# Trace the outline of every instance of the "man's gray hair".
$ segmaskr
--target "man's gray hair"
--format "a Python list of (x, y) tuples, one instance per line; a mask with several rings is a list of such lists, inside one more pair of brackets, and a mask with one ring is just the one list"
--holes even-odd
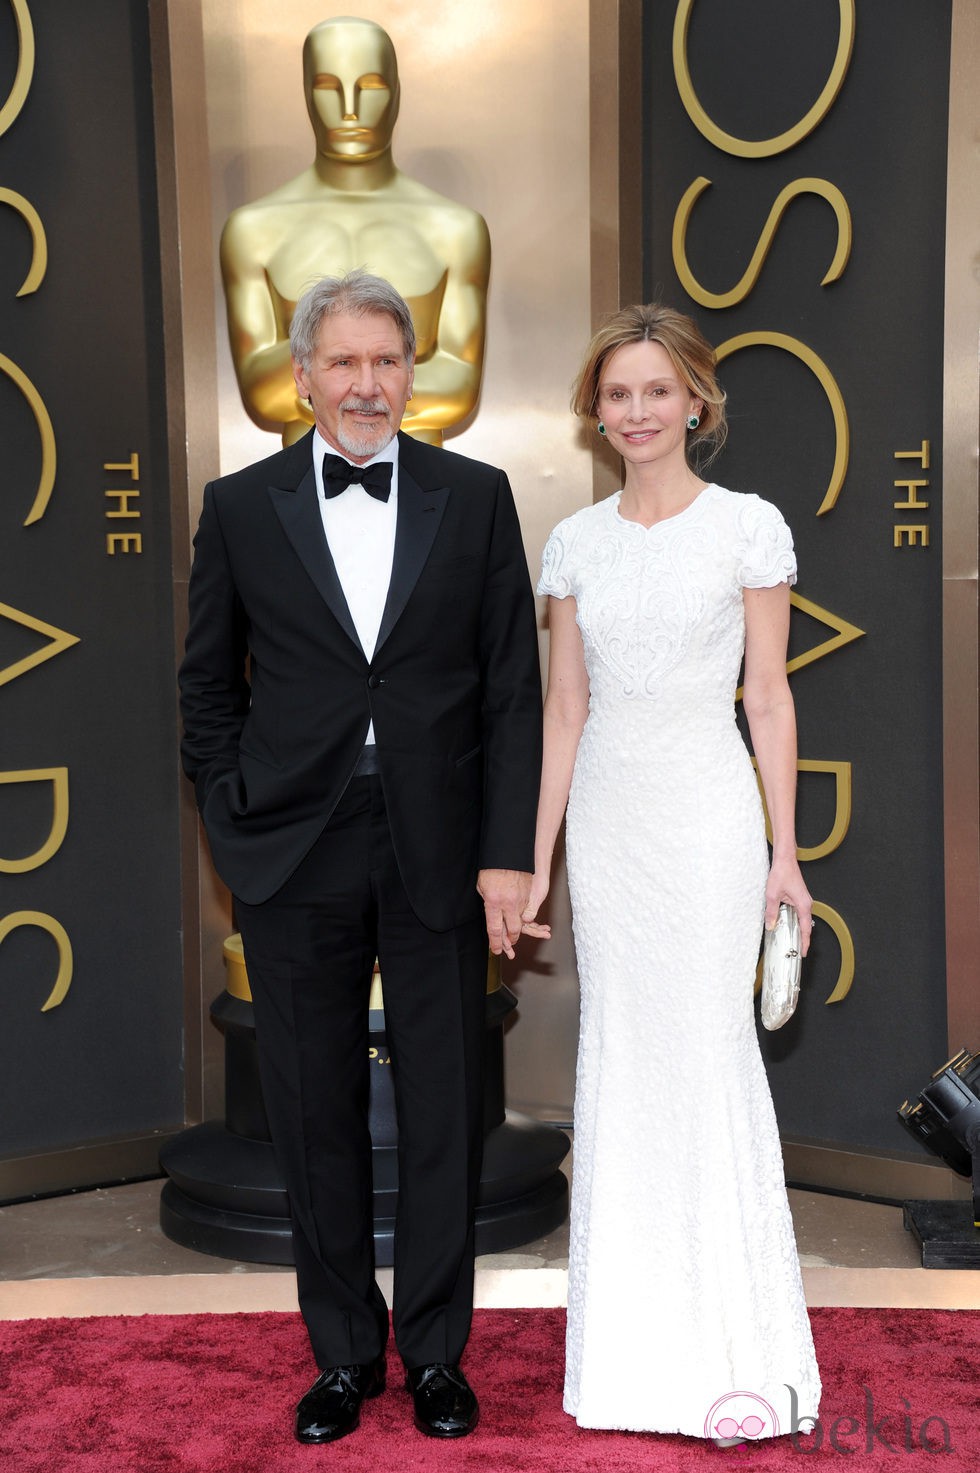
[(306, 291), (297, 304), (290, 327), (290, 350), (293, 357), (307, 373), (311, 366), (323, 319), (328, 314), (344, 314), (357, 317), (373, 314), (387, 315), (393, 320), (399, 331), (408, 364), (414, 360), (416, 345), (415, 332), (410, 309), (404, 299), (388, 281), (358, 268), (341, 277), (323, 277)]

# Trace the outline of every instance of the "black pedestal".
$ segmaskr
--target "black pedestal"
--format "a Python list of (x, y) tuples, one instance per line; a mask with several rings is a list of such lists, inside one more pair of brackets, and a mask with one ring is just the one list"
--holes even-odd
[(923, 1268), (947, 1269), (980, 1268), (980, 1229), (974, 1226), (974, 1207), (972, 1201), (951, 1201), (911, 1200), (904, 1203), (903, 1218), (905, 1227), (912, 1232), (921, 1249)]
[[(199, 1251), (240, 1261), (286, 1264), (293, 1262), (287, 1200), (271, 1145), (259, 1078), (251, 1003), (226, 991), (212, 1004), (212, 1017), (225, 1036), (225, 1120), (207, 1122), (182, 1132), (161, 1151), (160, 1162), (169, 1179), (161, 1194), (160, 1222), (168, 1238)], [(504, 1251), (540, 1237), (563, 1221), (567, 1213), (567, 1181), (559, 1167), (570, 1146), (561, 1130), (503, 1108), (503, 1021), (517, 1001), (503, 985), (487, 994), (487, 1010), (484, 1160), (476, 1216), (476, 1252)], [(370, 1123), (373, 1148), (375, 1241), (376, 1261), (381, 1267), (392, 1264), (395, 1204), (397, 1199), (397, 1136), (393, 1089), (382, 1011), (374, 1008), (369, 1016), (371, 1067)]]

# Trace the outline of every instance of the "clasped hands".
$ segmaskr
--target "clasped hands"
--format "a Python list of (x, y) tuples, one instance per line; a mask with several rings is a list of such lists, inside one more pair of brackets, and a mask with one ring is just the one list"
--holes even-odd
[(492, 953), (514, 959), (514, 946), (522, 933), (538, 939), (550, 939), (551, 927), (535, 920), (538, 909), (548, 892), (548, 879), (522, 871), (485, 869), (478, 873), (477, 889), (484, 903), (489, 944)]
[[(536, 921), (537, 914), (549, 891), (549, 877), (539, 871), (532, 875), (526, 872), (509, 870), (484, 870), (479, 872), (477, 888), (484, 902), (490, 950), (497, 955), (503, 953), (511, 959), (515, 957), (514, 946), (522, 933), (537, 939), (551, 939), (551, 926)], [(767, 930), (774, 926), (780, 902), (785, 901), (795, 906), (799, 915), (801, 931), (801, 952), (805, 956), (809, 948), (813, 925), (812, 901), (794, 855), (790, 862), (774, 857), (767, 886), (765, 924)]]
[[(539, 941), (549, 941), (552, 928), (535, 919), (548, 893), (548, 876), (538, 871), (531, 875), (519, 869), (481, 869), (476, 885), (486, 911), (486, 928), (492, 953), (497, 957), (502, 952), (513, 960), (515, 944), (520, 935), (529, 935)], [(813, 928), (813, 903), (795, 855), (788, 861), (774, 855), (766, 891), (765, 931), (774, 927), (781, 900), (796, 907), (800, 920), (801, 951), (805, 957), (809, 950)]]

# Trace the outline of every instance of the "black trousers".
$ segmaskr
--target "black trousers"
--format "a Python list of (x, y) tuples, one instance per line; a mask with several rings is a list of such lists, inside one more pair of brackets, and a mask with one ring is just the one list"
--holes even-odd
[(380, 961), (398, 1127), (398, 1202), (395, 1234), (393, 1319), (396, 1344), (407, 1367), (459, 1360), (469, 1332), (473, 1281), (473, 1218), (481, 1165), (487, 938), (482, 914), (446, 933), (422, 926), (408, 903), (392, 845), (380, 776), (354, 777), (320, 839), (281, 890), (262, 905), (235, 904), (253, 998), (261, 1079), (273, 1142), (290, 1198), (299, 1300), (318, 1366), (368, 1362), (382, 1352), (388, 1336), (388, 1313), (374, 1275), (371, 1144), (368, 1125), (368, 999), (375, 955)]

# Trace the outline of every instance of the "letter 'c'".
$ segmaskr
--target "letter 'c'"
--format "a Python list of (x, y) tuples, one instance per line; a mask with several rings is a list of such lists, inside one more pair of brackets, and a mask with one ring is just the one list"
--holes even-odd
[(829, 483), (816, 515), (824, 515), (835, 506), (845, 478), (849, 457), (849, 424), (844, 400), (837, 383), (826, 364), (813, 350), (796, 338), (779, 332), (758, 331), (740, 334), (727, 340), (716, 348), (716, 361), (720, 363), (739, 349), (754, 346), (771, 346), (793, 354), (812, 371), (826, 394), (833, 415), (835, 431), (835, 456)]
[(44, 515), (54, 486), (56, 467), (56, 444), (53, 426), (45, 404), (31, 380), (10, 358), (0, 352), (0, 371), (6, 374), (17, 385), (30, 407), (40, 434), (42, 454), (41, 471), (33, 504), (23, 524), (27, 526), (39, 521)]
[(63, 926), (50, 915), (35, 911), (25, 910), (9, 914), (0, 920), (0, 944), (15, 929), (22, 926), (35, 926), (47, 932), (55, 941), (58, 949), (59, 965), (54, 987), (40, 1010), (48, 1011), (62, 1003), (70, 987), (73, 971), (73, 953), (69, 937)]

